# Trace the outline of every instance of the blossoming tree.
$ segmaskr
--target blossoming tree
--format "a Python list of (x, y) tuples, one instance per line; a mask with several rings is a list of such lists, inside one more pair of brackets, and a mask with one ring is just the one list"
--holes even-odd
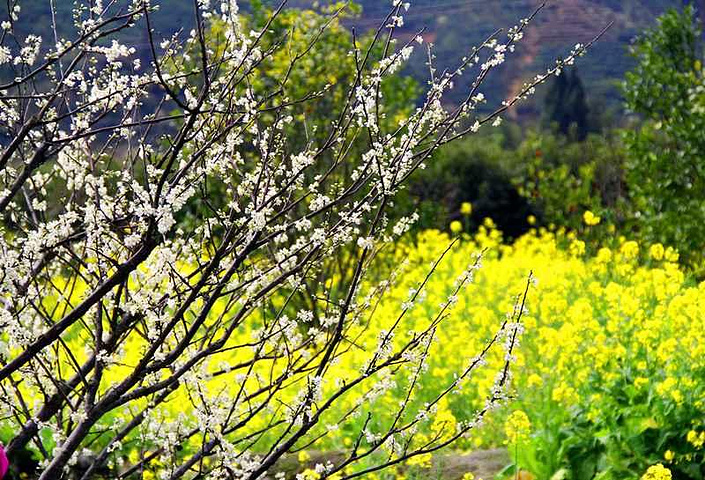
[[(396, 0), (364, 49), (353, 32), (349, 41), (356, 72), (353, 81), (291, 97), (290, 74), (345, 8), (330, 13), (330, 20), (308, 35), (307, 47), (293, 51), (286, 35), (274, 36), (269, 28), (287, 3), (273, 10), (263, 28), (248, 32), (234, 0), (213, 6), (209, 0), (193, 0), (195, 27), (189, 34), (158, 39), (152, 26), (159, 7), (153, 1), (95, 2), (75, 8), (73, 37), (63, 39), (55, 27), (44, 39), (33, 34), (21, 39), (14, 29), (22, 14), (19, 2), (11, 0), (0, 40), (2, 150), (0, 154), (0, 299), (0, 427), (11, 435), (6, 446), (8, 457), (28, 447), (37, 453), (39, 478), (141, 478), (145, 471), (157, 472), (160, 478), (281, 478), (276, 465), (286, 454), (318, 445), (332, 431), (354, 427), (345, 456), (315, 468), (318, 477), (354, 478), (445, 447), (474, 428), (475, 421), (450, 425), (419, 435), (440, 400), (466, 381), (491, 347), (505, 348), (507, 360), (476, 419), (506, 397), (510, 360), (519, 335), (524, 292), (482, 352), (472, 352), (452, 383), (436, 386), (436, 401), (417, 406), (414, 396), (430, 343), (455, 297), (436, 307), (424, 330), (405, 331), (404, 315), (420, 298), (425, 280), (400, 307), (397, 321), (384, 327), (371, 321), (375, 303), (389, 288), (390, 280), (374, 283), (367, 274), (377, 251), (406, 231), (413, 216), (390, 225), (385, 214), (402, 184), (442, 144), (476, 131), (484, 123), (498, 123), (502, 113), (586, 49), (581, 45), (486, 116), (476, 114), (484, 81), (514, 48), (529, 20), (503, 34), (498, 30), (464, 57), (455, 70), (436, 71), (429, 46), (429, 86), (421, 106), (396, 123), (386, 122), (382, 81), (399, 70), (422, 41), (421, 35), (399, 45), (394, 39), (408, 5)], [(319, 131), (303, 148), (293, 149), (286, 135), (298, 121), (292, 112), (342, 89), (344, 99), (323, 136)], [(266, 59), (288, 49), (289, 65), (266, 90), (254, 87)], [(442, 99), (458, 75), (475, 71), (476, 79), (461, 104), (445, 109)], [(374, 411), (372, 401), (390, 389), (402, 389), (404, 399), (391, 411)], [(326, 282), (310, 282), (341, 251), (349, 263)], [(149, 59), (120, 40), (132, 29), (142, 29)], [(477, 259), (459, 274), (456, 292), (470, 282)], [(183, 212), (198, 199), (197, 221), (183, 222)], [(213, 184), (225, 184), (216, 203), (207, 201)], [(362, 155), (350, 145), (366, 145)], [(304, 296), (309, 307), (291, 299)]]

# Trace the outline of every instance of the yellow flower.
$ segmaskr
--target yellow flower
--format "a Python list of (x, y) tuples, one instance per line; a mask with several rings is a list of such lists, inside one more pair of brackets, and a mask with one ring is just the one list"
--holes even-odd
[(650, 246), (649, 252), (650, 256), (655, 260), (659, 261), (663, 259), (664, 257), (665, 251), (664, 247), (661, 243), (657, 243)]
[(596, 261), (599, 263), (609, 263), (612, 258), (612, 253), (610, 249), (606, 247), (603, 247), (598, 250), (596, 257)]
[(528, 377), (527, 382), (528, 387), (541, 386), (543, 385), (543, 380), (538, 374), (534, 373)]
[(634, 385), (637, 389), (641, 389), (641, 387), (649, 383), (649, 379), (645, 377), (636, 377), (634, 381)]
[(585, 242), (576, 239), (571, 242), (569, 249), (571, 254), (577, 257), (582, 256), (585, 252)]
[(687, 441), (693, 445), (696, 449), (702, 448), (705, 443), (705, 430), (699, 434), (694, 430), (690, 430), (686, 437)]
[(311, 458), (311, 456), (305, 451), (303, 450), (298, 453), (298, 459), (299, 463), (304, 463), (310, 460)]
[(128, 457), (128, 461), (133, 464), (138, 463), (140, 459), (140, 453), (138, 450), (134, 449), (129, 452)]
[(472, 214), (472, 209), (473, 211), (472, 204), (469, 202), (463, 202), (461, 205), (460, 209), (460, 213), (463, 215), (468, 216)]
[(563, 385), (559, 385), (559, 386), (553, 389), (551, 397), (555, 401), (561, 403), (570, 403), (575, 401), (577, 397), (576, 392), (572, 387), (567, 386)]
[(421, 468), (431, 468), (432, 453), (423, 453), (425, 454), (416, 455), (407, 460), (407, 465), (412, 466), (418, 466)]
[(589, 226), (593, 226), (599, 224), (601, 220), (601, 217), (597, 216), (592, 212), (588, 210), (584, 212), (583, 216), (583, 220), (585, 224)]
[[(442, 404), (434, 416), (434, 420), (431, 428), (434, 433), (439, 434), (442, 432), (446, 434), (455, 433), (456, 420), (452, 413), (446, 404)], [(442, 379), (442, 374), (438, 376)]]
[(474, 480), (475, 478), (474, 474), (470, 472), (468, 472), (463, 475), (462, 480)]
[(641, 478), (641, 480), (671, 480), (672, 475), (670, 470), (659, 463), (659, 464), (649, 467), (646, 472)]
[(530, 215), (527, 217), (527, 221), (529, 225), (535, 225), (537, 220), (535, 216), (534, 215)]
[(462, 232), (463, 228), (462, 224), (460, 221), (456, 220), (450, 223), (450, 229), (452, 233), (457, 234), (461, 232)]
[(665, 252), (664, 256), (667, 261), (672, 262), (677, 262), (679, 259), (679, 253), (671, 247), (668, 247)]
[(639, 252), (639, 246), (637, 242), (633, 241), (625, 241), (620, 248), (620, 252), (623, 254), (625, 258), (632, 259), (637, 257)]
[(664, 457), (666, 461), (670, 462), (674, 459), (675, 455), (674, 451), (668, 450), (664, 453)]
[(658, 394), (664, 396), (674, 390), (677, 386), (677, 380), (672, 377), (666, 377), (664, 381), (658, 384), (656, 389)]
[(305, 480), (319, 480), (322, 476), (314, 470), (312, 469), (305, 469), (301, 474), (302, 478)]
[(505, 423), (505, 430), (509, 443), (514, 444), (520, 440), (526, 438), (530, 432), (531, 424), (529, 419), (525, 412), (521, 410), (516, 410), (510, 414)]

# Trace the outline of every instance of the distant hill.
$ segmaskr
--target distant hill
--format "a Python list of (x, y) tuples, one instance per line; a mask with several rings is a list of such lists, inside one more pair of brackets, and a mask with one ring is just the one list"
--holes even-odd
[[(653, 25), (657, 16), (669, 8), (682, 6), (686, 0), (556, 0), (549, 3), (528, 29), (514, 57), (509, 59), (485, 93), (492, 100), (498, 101), (507, 97), (525, 81), (552, 64), (554, 59), (566, 54), (575, 43), (588, 41), (609, 22), (615, 22), (611, 29), (577, 66), (589, 96), (595, 108), (619, 107), (620, 99), (617, 83), (633, 63), (626, 53), (630, 40), (642, 30)], [(451, 66), (470, 48), (497, 28), (506, 28), (516, 24), (518, 20), (529, 15), (542, 1), (536, 0), (410, 0), (412, 5), (405, 15), (405, 25), (400, 34), (408, 38), (423, 28), (425, 40), (434, 43), (437, 65), (440, 69)], [(188, 31), (193, 27), (193, 0), (154, 0), (163, 7), (154, 17), (155, 28), (163, 37), (181, 29)], [(23, 0), (20, 27), (28, 32), (47, 34), (52, 24), (48, 0)], [(391, 5), (391, 0), (356, 0), (364, 7), (361, 17), (348, 23), (360, 29), (372, 29), (382, 22)], [(71, 23), (72, 0), (53, 0), (58, 9), (55, 20), (61, 30)], [(421, 82), (425, 82), (428, 70), (425, 64), (425, 55), (415, 55), (407, 71)], [(315, 0), (290, 0), (289, 5), (296, 7), (311, 7)], [(537, 110), (529, 104), (518, 111), (530, 118)], [(139, 36), (130, 40), (139, 47), (146, 48), (146, 39)], [(457, 101), (463, 90), (462, 82), (448, 100)], [(6, 2), (2, 2), (0, 16), (7, 17)], [(699, 4), (705, 12), (705, 0), (692, 0)], [(265, 4), (278, 4), (277, 0), (266, 0)], [(247, 9), (248, 1), (242, 0), (243, 9)], [(468, 73), (464, 81), (471, 81)]]
[[(633, 64), (626, 52), (631, 40), (641, 31), (654, 25), (657, 17), (671, 7), (683, 7), (685, 0), (551, 0), (529, 27), (513, 58), (508, 58), (507, 63), (498, 74), (500, 78), (486, 94), (489, 98), (500, 101), (519, 88), (523, 82), (541, 72), (557, 58), (564, 55), (578, 42), (585, 43), (610, 22), (615, 22), (608, 32), (578, 63), (578, 70), (594, 108), (620, 108), (621, 98), (617, 84)], [(405, 16), (405, 31), (411, 32), (426, 28), (425, 38), (434, 43), (438, 66), (451, 67), (461, 54), (496, 29), (510, 27), (528, 15), (543, 2), (536, 0), (415, 0)], [(361, 0), (364, 12), (359, 22), (361, 26), (371, 27), (381, 21), (391, 2), (376, 0)], [(409, 71), (418, 78), (425, 78), (427, 71), (424, 58), (417, 58)], [(532, 117), (536, 112), (535, 106), (527, 105), (518, 110), (525, 116)], [(705, 0), (698, 0), (704, 11)], [(458, 88), (458, 96), (463, 88)]]

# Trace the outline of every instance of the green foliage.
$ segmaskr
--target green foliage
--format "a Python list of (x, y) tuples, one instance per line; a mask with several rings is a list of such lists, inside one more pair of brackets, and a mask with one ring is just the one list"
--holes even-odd
[(521, 194), (532, 202), (540, 215), (539, 221), (544, 224), (551, 224), (578, 230), (583, 223), (583, 213), (588, 210), (606, 218), (611, 225), (621, 224), (627, 207), (622, 176), (623, 152), (618, 138), (608, 135), (589, 135), (584, 142), (575, 142), (564, 136), (537, 132), (528, 132), (526, 138), (516, 150), (516, 171), (514, 181)]
[[(357, 76), (356, 58), (351, 54), (353, 38), (350, 31), (340, 22), (360, 14), (359, 6), (337, 2), (315, 10), (285, 9), (277, 15), (269, 26), (270, 35), (262, 39), (260, 45), (263, 52), (275, 50), (257, 66), (256, 79), (249, 86), (259, 97), (268, 93), (281, 92), (272, 96), (274, 102), (291, 102), (292, 120), (283, 129), (292, 156), (304, 152), (312, 146), (325, 144), (330, 133), (330, 126), (339, 120), (343, 111), (347, 106), (349, 85), (354, 84)], [(413, 110), (419, 91), (418, 84), (412, 78), (399, 75), (387, 75), (382, 83), (380, 95), (385, 99), (380, 104), (380, 127), (384, 132), (392, 129)], [(196, 222), (202, 211), (218, 205), (225, 196), (221, 194), (229, 187), (228, 178), (213, 178), (208, 180), (208, 190), (199, 195), (185, 210), (183, 222)], [(272, 12), (258, 2), (252, 2), (250, 14), (242, 15), (243, 28), (261, 30), (269, 20)], [(367, 148), (367, 136), (359, 135), (357, 139), (345, 138), (350, 144), (349, 151), (361, 155)], [(322, 181), (333, 185), (351, 173), (346, 165), (341, 165), (334, 175), (329, 175)], [(262, 152), (253, 146), (242, 149), (242, 155), (253, 166)], [(357, 36), (356, 42), (362, 52), (366, 52), (373, 40), (372, 32)], [(384, 46), (381, 42), (371, 49), (369, 61), (373, 63), (382, 58)], [(332, 165), (336, 160), (328, 152), (317, 161)], [(216, 21), (211, 35), (222, 35), (220, 25)], [(198, 64), (199, 51), (194, 48), (192, 55), (194, 66)], [(283, 42), (283, 48), (273, 49), (275, 42)], [(310, 95), (324, 91), (325, 95)]]
[[(702, 479), (705, 475), (705, 457), (696, 437), (695, 444), (688, 440), (689, 434), (699, 428), (701, 412), (696, 401), (689, 400), (680, 405), (662, 401), (653, 387), (642, 388), (635, 387), (636, 369), (626, 368), (619, 379), (599, 385), (595, 382), (590, 382), (598, 400), (593, 407), (601, 413), (589, 419), (586, 411), (576, 410), (567, 423), (573, 424), (562, 433), (567, 439), (564, 455), (568, 458), (572, 480), (617, 479), (641, 476), (646, 466), (662, 462), (668, 464), (676, 479)], [(702, 378), (703, 372), (694, 372), (695, 377)]]
[(629, 191), (634, 210), (632, 220), (646, 239), (676, 245), (691, 264), (702, 261), (702, 247), (705, 241), (705, 162), (705, 87), (701, 56), (701, 34), (695, 20), (693, 8), (688, 7), (682, 13), (672, 10), (660, 18), (656, 27), (644, 33), (633, 46), (632, 54), (638, 61), (637, 67), (627, 74), (624, 89), (627, 107), (644, 118), (644, 124), (637, 131), (625, 132), (624, 139), (628, 154), (627, 166)]
[[(456, 142), (444, 147), (427, 163), (427, 167), (416, 174), (409, 186), (409, 195), (417, 208), (420, 218), (417, 227), (446, 230), (452, 221), (458, 220), (464, 222), (464, 231), (474, 231), (482, 222), (484, 218), (491, 218), (509, 238), (515, 238), (529, 229), (527, 218), (535, 212), (527, 199), (523, 198), (512, 183), (511, 174), (513, 151), (505, 149), (501, 136), (484, 135)], [(468, 219), (459, 211), (463, 202), (470, 202), (472, 206), (472, 216)]]
[[(356, 58), (351, 54), (353, 38), (348, 29), (339, 22), (345, 19), (358, 15), (360, 10), (355, 4), (345, 5), (341, 2), (329, 5), (319, 10), (305, 10), (287, 9), (276, 17), (270, 28), (280, 38), (284, 39), (286, 47), (277, 51), (261, 63), (258, 84), (252, 86), (259, 91), (275, 91), (280, 87), (283, 91), (283, 97), (293, 101), (300, 100), (312, 92), (319, 92), (325, 89), (330, 90), (329, 94), (303, 104), (298, 108), (296, 121), (303, 121), (307, 125), (306, 132), (291, 128), (287, 132), (288, 139), (295, 139), (294, 145), (302, 149), (315, 141), (324, 141), (328, 126), (337, 120), (346, 104), (348, 86), (355, 83), (357, 74)], [(388, 77), (383, 84), (381, 93), (385, 99), (382, 128), (387, 129), (397, 125), (399, 120), (411, 112), (414, 102), (419, 92), (416, 82), (410, 78), (397, 75)], [(261, 29), (269, 17), (268, 12), (255, 9), (251, 18), (252, 28)], [(358, 46), (364, 53), (372, 42), (372, 34), (364, 34), (356, 39)], [(380, 44), (372, 49), (370, 57), (372, 63), (382, 57), (384, 45)], [(301, 59), (295, 58), (308, 50), (307, 54)], [(337, 18), (333, 18), (338, 9), (342, 11)]]

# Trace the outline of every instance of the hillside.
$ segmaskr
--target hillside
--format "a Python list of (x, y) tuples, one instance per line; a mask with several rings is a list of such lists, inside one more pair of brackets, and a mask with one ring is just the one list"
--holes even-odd
[[(680, 7), (684, 0), (560, 0), (548, 3), (529, 28), (517, 51), (515, 58), (510, 59), (499, 74), (501, 78), (498, 85), (489, 92), (488, 97), (501, 100), (517, 89), (523, 82), (541, 71), (579, 42), (586, 43), (606, 24), (614, 22), (609, 31), (578, 64), (579, 73), (583, 80), (589, 97), (595, 108), (619, 108), (621, 102), (617, 83), (633, 63), (626, 51), (632, 39), (642, 30), (654, 24), (656, 17), (671, 7)], [(542, 2), (538, 0), (502, 0), (489, 2), (484, 0), (415, 0), (405, 16), (405, 30), (411, 33), (426, 27), (425, 38), (434, 43), (439, 67), (450, 67), (458, 56), (497, 28), (506, 28), (516, 24), (518, 19), (528, 16)], [(390, 3), (377, 0), (361, 0), (364, 10), (360, 25), (370, 27), (379, 23)], [(410, 70), (418, 78), (423, 78), (427, 71), (424, 58), (416, 58)], [(535, 109), (529, 105), (522, 108), (521, 113), (531, 116)]]
[[(593, 106), (597, 109), (619, 108), (620, 98), (617, 83), (633, 63), (626, 53), (630, 41), (637, 33), (653, 24), (656, 18), (668, 8), (681, 6), (686, 0), (557, 0), (549, 3), (528, 29), (515, 55), (497, 74), (491, 87), (484, 92), (491, 100), (500, 101), (517, 89), (525, 80), (540, 72), (556, 58), (566, 53), (575, 43), (588, 41), (605, 25), (614, 22), (610, 30), (579, 64), (578, 68)], [(506, 28), (516, 24), (519, 19), (527, 16), (542, 2), (535, 0), (415, 0), (406, 15), (402, 36), (410, 36), (425, 27), (424, 38), (435, 45), (437, 68), (452, 67), (459, 57), (497, 28)], [(191, 30), (193, 23), (193, 9), (191, 0), (163, 0), (161, 12), (154, 16), (155, 30), (164, 37), (181, 30)], [(20, 27), (28, 33), (45, 32), (52, 22), (48, 7), (50, 0), (26, 0), (21, 2), (23, 13), (20, 19)], [(361, 17), (348, 22), (360, 29), (366, 30), (379, 26), (392, 4), (387, 0), (357, 0), (364, 7)], [(428, 72), (425, 55), (417, 54), (406, 71), (424, 84)], [(56, 21), (60, 29), (71, 23), (71, 9), (74, 1), (55, 2), (58, 9)], [(302, 8), (311, 7), (315, 0), (290, 0), (288, 5)], [(535, 107), (526, 104), (519, 112), (529, 118), (537, 111)], [(464, 85), (460, 84), (448, 100), (452, 102), (461, 96)], [(146, 38), (134, 38), (130, 41), (139, 48), (146, 48)], [(249, 1), (243, 0), (241, 4), (244, 10), (248, 9)], [(0, 15), (6, 17), (6, 5), (2, 5)], [(279, 0), (266, 0), (264, 4), (275, 5)], [(696, 0), (703, 5), (705, 11), (705, 0)], [(470, 82), (470, 75), (466, 75), (465, 82)]]

